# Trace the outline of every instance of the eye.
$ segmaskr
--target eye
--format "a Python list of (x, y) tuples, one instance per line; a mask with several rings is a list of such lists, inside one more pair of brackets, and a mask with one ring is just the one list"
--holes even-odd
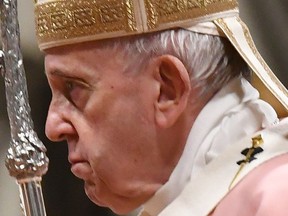
[(89, 94), (90, 91), (87, 85), (87, 84), (81, 82), (77, 80), (73, 80), (67, 79), (69, 80), (65, 80), (64, 84), (65, 88), (65, 92), (66, 96), (73, 104), (79, 108), (81, 108), (86, 104)]
[(68, 92), (74, 91), (73, 90), (76, 86), (76, 84), (72, 81), (69, 80), (65, 81), (65, 87)]

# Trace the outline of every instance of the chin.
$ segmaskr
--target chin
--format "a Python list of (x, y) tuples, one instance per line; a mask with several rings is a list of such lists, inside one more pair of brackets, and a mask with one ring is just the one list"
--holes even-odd
[(138, 208), (140, 209), (139, 206), (135, 207), (136, 206), (130, 206), (132, 205), (126, 202), (118, 203), (114, 205), (115, 204), (110, 204), (104, 203), (98, 200), (94, 199), (92, 199), (88, 196), (89, 199), (94, 203), (99, 206), (103, 207), (108, 208), (113, 212), (118, 215), (126, 215), (134, 211)]
[(101, 195), (96, 195), (95, 192), (95, 184), (85, 182), (85, 192), (89, 199), (94, 203), (99, 206), (108, 208), (116, 214), (119, 215), (124, 215), (130, 213), (136, 209), (143, 203), (140, 202), (136, 202), (137, 198), (129, 198), (121, 196), (116, 194), (110, 193), (109, 192)]
[(138, 208), (126, 208), (129, 206), (125, 207), (127, 206), (117, 206), (117, 208), (114, 208), (110, 207), (112, 208), (107, 207), (116, 214), (119, 215), (126, 215), (132, 212), (139, 212), (141, 208), (140, 207)]
[(109, 202), (102, 202), (94, 199), (93, 201), (91, 198), (91, 201), (95, 203), (97, 205), (108, 208), (116, 214), (119, 215), (125, 215), (130, 213), (139, 207), (142, 204), (137, 205), (136, 203), (130, 201), (130, 202), (126, 200), (118, 200), (114, 202), (113, 201)]

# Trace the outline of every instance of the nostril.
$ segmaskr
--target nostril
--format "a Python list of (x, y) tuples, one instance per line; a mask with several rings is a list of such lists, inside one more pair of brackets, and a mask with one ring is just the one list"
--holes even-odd
[(46, 127), (45, 131), (47, 138), (54, 142), (57, 142), (65, 140), (67, 136), (71, 136), (72, 132), (72, 127), (70, 123), (63, 121), (59, 122), (49, 123), (46, 123)]
[(61, 141), (61, 137), (64, 135), (58, 134), (57, 130), (56, 125), (54, 127), (49, 125), (47, 127), (47, 122), (46, 125), (45, 133), (48, 139), (54, 142)]
[(68, 136), (69, 137), (73, 136), (76, 134), (76, 130), (75, 130), (73, 125), (71, 119), (73, 119), (70, 112), (67, 112), (67, 110), (65, 106), (65, 103), (63, 104), (60, 99), (54, 98), (55, 99), (52, 98), (49, 109), (46, 121), (45, 129), (45, 133), (48, 139), (54, 142), (58, 142), (66, 140)]
[(73, 137), (78, 134), (76, 132), (76, 131), (71, 121), (68, 121), (67, 118), (62, 117), (59, 115), (53, 114), (49, 114), (47, 118), (46, 123), (45, 132), (48, 139), (54, 142), (58, 142), (63, 141), (67, 139), (67, 137)]

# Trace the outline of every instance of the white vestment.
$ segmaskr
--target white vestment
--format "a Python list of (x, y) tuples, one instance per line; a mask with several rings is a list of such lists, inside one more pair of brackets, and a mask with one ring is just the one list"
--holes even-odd
[[(229, 191), (229, 187), (239, 168), (236, 162), (246, 157), (242, 156), (240, 152), (246, 148), (251, 147), (251, 138), (257, 135), (257, 132), (265, 128), (270, 128), (277, 127), (279, 121), (275, 112), (271, 106), (265, 102), (259, 99), (259, 93), (252, 87), (248, 81), (243, 78), (237, 78), (232, 81), (224, 88), (219, 91), (209, 102), (200, 113), (191, 129), (184, 151), (176, 167), (172, 173), (167, 183), (159, 189), (153, 197), (143, 206), (142, 215), (181, 216), (187, 215), (202, 216), (207, 215)], [(264, 149), (264, 153), (258, 154), (264, 156), (248, 164), (248, 168), (243, 170), (235, 182), (239, 181), (243, 177), (256, 166), (269, 159), (288, 151), (288, 144), (279, 146), (279, 148), (273, 149)], [(204, 191), (208, 189), (218, 191), (214, 197), (209, 195)], [(264, 143), (268, 139), (273, 140), (271, 133), (267, 133), (264, 138)], [(212, 186), (218, 182), (222, 185), (216, 189)], [(279, 142), (285, 142), (285, 139), (279, 138)], [(216, 177), (217, 181), (211, 180)]]

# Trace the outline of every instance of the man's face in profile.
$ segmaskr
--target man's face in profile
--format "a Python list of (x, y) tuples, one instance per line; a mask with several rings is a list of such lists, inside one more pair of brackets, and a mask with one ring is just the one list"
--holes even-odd
[(113, 50), (106, 49), (96, 43), (85, 43), (56, 48), (46, 51), (45, 64), (46, 72), (52, 93), (52, 98), (46, 124), (46, 133), (49, 139), (56, 141), (67, 140), (69, 153), (68, 159), (71, 164), (71, 170), (75, 176), (84, 180), (85, 184), (85, 190), (89, 198), (98, 205), (105, 206), (120, 214), (129, 212), (147, 200), (167, 179), (163, 179), (163, 173), (170, 172), (162, 169), (165, 162), (161, 156), (161, 152), (157, 143), (157, 130), (154, 119), (154, 102), (158, 97), (154, 92), (158, 87), (153, 76), (153, 64), (145, 66), (145, 71), (124, 71), (129, 61), (119, 50)]

